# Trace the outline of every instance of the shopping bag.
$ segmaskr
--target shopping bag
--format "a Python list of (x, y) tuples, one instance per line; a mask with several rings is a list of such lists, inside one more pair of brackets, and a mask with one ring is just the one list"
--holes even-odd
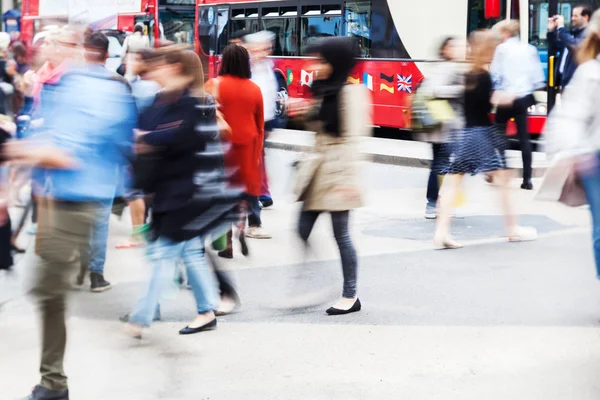
[[(458, 188), (458, 189), (452, 204), (453, 209), (454, 208), (458, 208), (463, 206), (466, 205), (467, 201), (466, 193), (463, 187), (462, 186)], [(444, 177), (444, 175), (438, 175), (438, 183), (440, 188), (441, 188), (443, 183)], [(443, 192), (441, 192), (441, 195), (443, 195)]]

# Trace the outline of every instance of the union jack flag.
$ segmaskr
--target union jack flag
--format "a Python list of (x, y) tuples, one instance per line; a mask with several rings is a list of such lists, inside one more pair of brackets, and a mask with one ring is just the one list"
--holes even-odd
[(401, 92), (403, 91), (408, 93), (412, 93), (412, 74), (407, 77), (406, 77), (400, 74), (397, 74), (398, 84), (398, 91)]

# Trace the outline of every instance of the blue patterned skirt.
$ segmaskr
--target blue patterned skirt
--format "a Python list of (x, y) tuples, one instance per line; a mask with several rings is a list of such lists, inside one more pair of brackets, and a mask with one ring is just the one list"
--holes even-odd
[(455, 131), (451, 135), (451, 142), (447, 143), (447, 150), (449, 154), (449, 162), (443, 170), (444, 174), (470, 174), (475, 175), (479, 173), (505, 169), (507, 168), (505, 153), (507, 142), (503, 132), (499, 131), (493, 124), (492, 126), (476, 127), (470, 127)]

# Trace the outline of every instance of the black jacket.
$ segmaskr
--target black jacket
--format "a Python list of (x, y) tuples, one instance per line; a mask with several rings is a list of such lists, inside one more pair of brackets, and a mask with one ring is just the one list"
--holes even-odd
[[(585, 37), (585, 29), (576, 29), (569, 31), (566, 28), (562, 27), (553, 31), (549, 31), (547, 37), (550, 47), (556, 50), (560, 55), (557, 59), (555, 67), (555, 75), (557, 78), (557, 82), (562, 88), (566, 87), (574, 75), (577, 65), (575, 58), (577, 47)], [(568, 53), (565, 62), (563, 74), (560, 74), (560, 67), (565, 49), (568, 49)]]
[(228, 187), (224, 167), (224, 159), (216, 117), (216, 105), (210, 96), (199, 99), (186, 92), (178, 96), (159, 95), (153, 105), (144, 111), (140, 117), (139, 125), (141, 130), (150, 131), (140, 139), (155, 148), (154, 159), (155, 166), (150, 170), (134, 172), (137, 174), (149, 172), (153, 175), (149, 181), (150, 185), (140, 188), (154, 195), (152, 216), (154, 237), (166, 236), (175, 241), (187, 240), (199, 235), (206, 235), (217, 226), (237, 219), (237, 204), (241, 192)]

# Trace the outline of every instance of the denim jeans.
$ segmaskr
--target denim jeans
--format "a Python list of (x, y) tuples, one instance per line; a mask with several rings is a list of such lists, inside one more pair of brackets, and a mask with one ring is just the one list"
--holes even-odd
[(109, 224), (113, 200), (113, 198), (99, 202), (99, 213), (98, 219), (94, 224), (90, 238), (89, 253), (89, 258), (86, 264), (85, 257), (83, 257), (82, 268), (87, 264), (90, 271), (95, 273), (104, 274), (104, 267), (106, 258), (107, 244), (109, 233)]
[(592, 236), (597, 279), (600, 279), (600, 169), (596, 168), (595, 172), (585, 174), (581, 176), (589, 206), (592, 218)]
[(259, 227), (262, 225), (261, 216), (261, 210), (259, 202), (259, 197), (250, 195), (246, 193), (245, 198), (248, 203), (248, 225), (251, 227)]
[(185, 265), (189, 284), (191, 285), (196, 302), (198, 315), (218, 309), (219, 299), (215, 278), (205, 259), (204, 237), (198, 237), (182, 242), (175, 242), (165, 237), (160, 237), (148, 245), (148, 255), (152, 268), (151, 278), (147, 288), (135, 307), (129, 321), (135, 324), (147, 327), (151, 325), (152, 320), (155, 315), (162, 293), (168, 284), (173, 282), (177, 275), (177, 264), (181, 258)]
[[(332, 223), (334, 236), (340, 252), (344, 280), (342, 296), (346, 298), (355, 298), (357, 293), (357, 276), (358, 264), (356, 251), (351, 240), (349, 230), (349, 211), (343, 211), (339, 212), (331, 212)], [(303, 241), (307, 241), (317, 219), (321, 211), (301, 211), (298, 232)]]
[(444, 168), (449, 162), (449, 158), (448, 151), (445, 144), (441, 143), (432, 143), (432, 150), (433, 154), (426, 195), (429, 206), (435, 207), (439, 196), (439, 176)]

